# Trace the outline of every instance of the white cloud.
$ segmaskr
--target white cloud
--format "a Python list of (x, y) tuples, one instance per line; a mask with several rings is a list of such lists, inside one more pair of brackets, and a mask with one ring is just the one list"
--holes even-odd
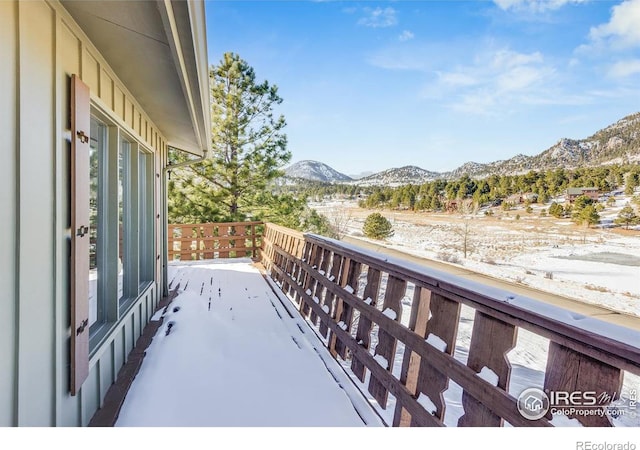
[(506, 49), (484, 51), (473, 59), (473, 64), (456, 68), (455, 70), (438, 72), (436, 82), (431, 84), (422, 92), (425, 97), (444, 100), (451, 109), (467, 113), (492, 115), (509, 110), (517, 105), (525, 105), (561, 102), (558, 98), (550, 93), (556, 72), (553, 67), (545, 63), (543, 55), (539, 52), (521, 53)]
[(472, 86), (477, 84), (480, 82), (475, 78), (467, 73), (453, 72), (448, 73), (443, 73), (439, 74), (439, 81), (444, 84), (449, 86), (456, 87), (461, 87)]
[(491, 60), (491, 66), (500, 70), (507, 69), (530, 64), (543, 63), (543, 57), (541, 53), (537, 52), (526, 54), (515, 52), (508, 49), (503, 49), (495, 52)]
[(370, 54), (367, 58), (367, 63), (375, 67), (391, 70), (406, 70), (426, 72), (430, 70), (433, 66), (434, 58), (431, 56), (442, 54), (439, 47), (435, 47), (432, 45), (426, 45), (416, 44), (415, 41), (401, 45), (396, 43), (388, 47), (376, 51)]
[(619, 61), (612, 65), (609, 71), (609, 76), (616, 78), (623, 78), (640, 73), (640, 59), (634, 59), (632, 60)]
[(416, 36), (412, 32), (408, 30), (404, 30), (399, 36), (398, 39), (402, 42), (404, 42), (412, 39)]
[(367, 15), (359, 19), (358, 24), (369, 27), (379, 28), (395, 26), (398, 22), (395, 9), (391, 7), (382, 8), (378, 7), (374, 9), (367, 7), (363, 9)]
[(494, 3), (499, 7), (504, 10), (526, 11), (537, 12), (545, 12), (545, 11), (558, 9), (567, 4), (573, 4), (582, 3), (588, 0), (494, 0)]
[(591, 29), (590, 34), (591, 39), (596, 43), (609, 43), (611, 47), (618, 48), (624, 48), (640, 46), (640, 0), (627, 0), (612, 8), (612, 13), (609, 22), (600, 25)]

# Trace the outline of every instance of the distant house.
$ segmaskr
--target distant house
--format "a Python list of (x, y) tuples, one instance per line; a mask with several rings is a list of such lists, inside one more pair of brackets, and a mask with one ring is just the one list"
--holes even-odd
[(515, 205), (522, 203), (525, 201), (523, 194), (519, 193), (515, 194), (513, 194), (509, 196), (505, 199), (505, 202)]
[(445, 201), (445, 211), (449, 213), (452, 213), (457, 211), (458, 209), (458, 201), (456, 200), (448, 200), (450, 201)]
[(569, 203), (573, 203), (577, 198), (584, 195), (595, 201), (598, 201), (600, 194), (600, 190), (595, 187), (582, 187), (578, 188), (568, 188), (566, 192), (566, 196), (565, 198)]
[(516, 205), (524, 203), (528, 201), (531, 202), (536, 202), (538, 198), (538, 194), (530, 192), (526, 193), (519, 193), (513, 194), (507, 197), (504, 201), (511, 204)]

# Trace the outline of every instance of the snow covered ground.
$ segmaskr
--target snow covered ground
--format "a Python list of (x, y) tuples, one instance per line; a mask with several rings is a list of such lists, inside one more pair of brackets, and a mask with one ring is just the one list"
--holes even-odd
[(229, 427), (238, 426), (324, 426), (339, 427), (382, 426), (381, 421), (347, 378), (345, 374), (299, 316), (291, 316), (249, 260), (225, 260), (196, 263), (170, 264), (169, 277), (174, 288), (179, 284), (179, 294), (164, 313), (163, 324), (148, 349), (140, 370), (125, 398), (116, 427), (181, 426)]
[[(497, 217), (486, 217), (481, 210), (474, 216), (463, 216), (451, 214), (416, 214), (408, 212), (386, 211), (381, 213), (393, 223), (394, 235), (383, 242), (375, 242), (413, 255), (456, 264), (471, 270), (498, 278), (531, 286), (546, 291), (640, 316), (640, 233), (632, 231), (622, 233), (606, 228), (587, 229), (573, 225), (567, 220), (538, 216), (542, 207), (534, 205), (530, 215), (522, 211), (497, 212)], [(366, 215), (372, 212), (359, 208), (354, 201), (328, 201), (309, 205), (330, 218), (345, 223), (346, 234), (363, 239), (362, 228)], [(604, 210), (601, 217), (609, 222), (626, 203), (627, 199), (620, 198), (615, 207)], [(466, 236), (468, 255), (464, 258), (463, 247)]]

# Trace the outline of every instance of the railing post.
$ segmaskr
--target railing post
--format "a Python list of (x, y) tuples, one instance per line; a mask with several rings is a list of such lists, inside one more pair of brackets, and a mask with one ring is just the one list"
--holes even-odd
[[(574, 351), (554, 342), (550, 342), (544, 384), (545, 392), (579, 393), (577, 403), (590, 402), (590, 399), (583, 399), (582, 394), (586, 392), (594, 393), (598, 403), (593, 406), (580, 406), (581, 409), (590, 411), (592, 414), (570, 415), (568, 417), (576, 419), (585, 426), (610, 427), (611, 423), (603, 412), (604, 408), (613, 400), (619, 398), (623, 380), (622, 373), (619, 369)], [(557, 406), (576, 406), (568, 403)]]

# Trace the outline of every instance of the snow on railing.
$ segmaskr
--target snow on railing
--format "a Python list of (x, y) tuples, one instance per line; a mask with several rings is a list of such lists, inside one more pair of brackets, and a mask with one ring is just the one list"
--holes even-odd
[[(262, 251), (262, 260), (267, 272), (295, 304), (326, 344), (333, 356), (340, 359), (383, 412), (389, 408), (389, 424), (395, 426), (441, 426), (446, 423), (461, 426), (503, 426), (506, 422), (513, 426), (550, 426), (558, 423), (558, 414), (577, 420), (584, 426), (610, 426), (616, 423), (611, 413), (620, 413), (620, 396), (624, 377), (640, 375), (640, 332), (587, 317), (533, 299), (385, 256), (328, 238), (303, 233), (266, 223)], [(546, 368), (541, 386), (526, 398), (510, 390), (511, 365), (507, 354), (515, 347), (518, 330), (548, 339)], [(461, 307), (473, 310), (473, 327), (465, 360), (454, 357), (461, 319)], [(460, 413), (452, 419), (443, 395), (453, 385), (462, 388)], [(569, 399), (579, 407), (569, 411), (570, 403), (556, 404)], [(634, 406), (628, 401), (625, 408)]]
[(176, 224), (168, 224), (168, 260), (196, 260), (222, 258), (249, 257), (257, 257), (258, 251), (262, 244), (261, 240), (264, 224), (260, 222), (233, 222), (229, 223)]

